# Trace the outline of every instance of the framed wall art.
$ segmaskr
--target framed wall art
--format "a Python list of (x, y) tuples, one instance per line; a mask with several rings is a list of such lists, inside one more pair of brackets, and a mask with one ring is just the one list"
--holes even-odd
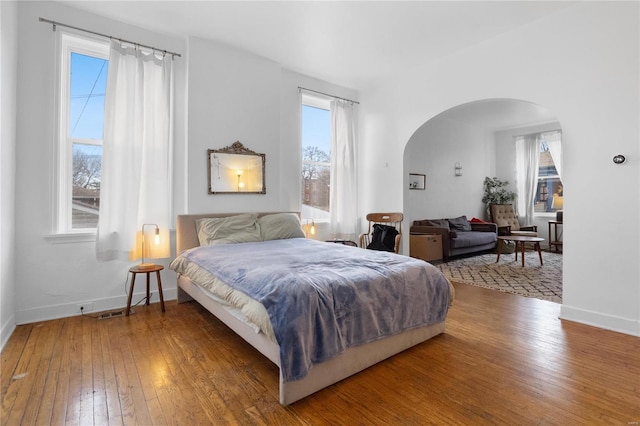
[(409, 176), (409, 189), (416, 190), (424, 190), (426, 186), (426, 175), (422, 174), (410, 173)]

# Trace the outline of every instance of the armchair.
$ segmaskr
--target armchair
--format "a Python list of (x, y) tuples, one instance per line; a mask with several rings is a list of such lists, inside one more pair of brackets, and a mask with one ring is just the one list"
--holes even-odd
[(521, 226), (512, 204), (490, 204), (490, 209), (491, 221), (497, 224), (498, 228), (498, 235), (501, 236), (511, 235), (530, 236), (537, 237), (537, 225)]

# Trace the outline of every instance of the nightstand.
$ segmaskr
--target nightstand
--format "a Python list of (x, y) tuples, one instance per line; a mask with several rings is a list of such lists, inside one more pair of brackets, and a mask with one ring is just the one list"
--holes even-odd
[[(555, 252), (559, 251), (558, 250), (558, 246), (562, 252), (563, 241), (559, 239), (558, 229), (558, 225), (562, 226), (564, 222), (555, 220), (557, 221), (549, 221), (548, 224), (549, 247), (549, 251), (552, 251), (552, 247)], [(552, 228), (554, 232), (552, 233)]]
[(156, 272), (157, 283), (162, 312), (165, 312), (165, 309), (163, 295), (160, 272), (164, 267), (160, 265), (154, 265), (146, 267), (135, 266), (130, 268), (129, 271), (132, 275), (131, 285), (129, 291), (127, 304), (125, 312), (125, 316), (129, 316), (136, 275), (140, 273), (146, 273), (146, 305), (149, 305), (150, 285), (150, 275), (152, 272)]

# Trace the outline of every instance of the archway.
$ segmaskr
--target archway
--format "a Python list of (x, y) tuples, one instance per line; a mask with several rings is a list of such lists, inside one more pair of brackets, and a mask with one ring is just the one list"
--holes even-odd
[[(486, 220), (485, 207), (482, 202), (484, 177), (498, 177), (511, 183), (511, 189), (516, 192), (516, 159), (515, 138), (522, 135), (545, 134), (562, 129), (555, 113), (539, 105), (527, 101), (512, 99), (486, 99), (459, 105), (441, 113), (427, 121), (416, 130), (405, 147), (403, 168), (405, 185), (403, 207), (406, 221), (409, 225), (415, 220), (459, 217), (465, 215), (470, 219), (474, 217)], [(537, 225), (539, 237), (545, 238), (544, 247), (548, 247), (548, 222), (557, 218), (554, 212), (539, 211), (535, 213), (532, 224)], [(409, 174), (425, 175), (424, 190), (410, 189)], [(409, 253), (408, 240), (405, 253)]]

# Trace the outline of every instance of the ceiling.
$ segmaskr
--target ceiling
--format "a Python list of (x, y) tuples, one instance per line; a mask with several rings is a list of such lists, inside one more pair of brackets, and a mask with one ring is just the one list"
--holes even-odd
[(473, 102), (457, 106), (446, 111), (440, 114), (440, 116), (449, 120), (456, 121), (476, 127), (483, 128), (492, 131), (497, 131), (528, 126), (539, 125), (557, 121), (557, 117), (555, 113), (539, 105), (529, 102), (511, 99), (492, 99)]
[(349, 88), (360, 90), (373, 87), (399, 71), (436, 60), (551, 14), (574, 3), (562, 1), (286, 1), (61, 1), (65, 4), (156, 32), (175, 35), (184, 38), (191, 36), (216, 40), (270, 59), (293, 71)]

